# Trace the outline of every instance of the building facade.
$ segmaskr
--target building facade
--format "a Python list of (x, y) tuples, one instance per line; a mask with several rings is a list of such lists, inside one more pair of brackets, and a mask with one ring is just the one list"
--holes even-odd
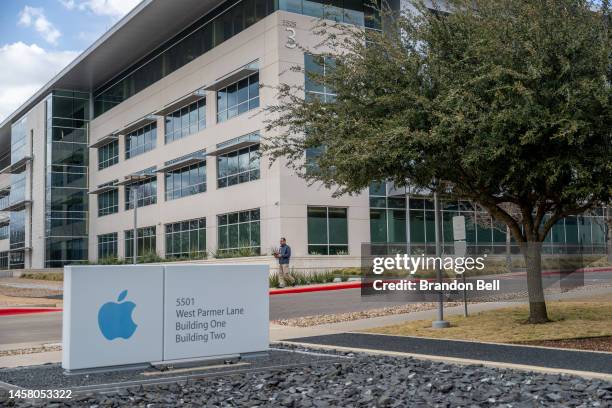
[[(178, 2), (145, 0), (0, 126), (0, 211), (0, 268), (45, 268), (87, 261), (96, 262), (132, 258), (135, 245), (140, 260), (221, 258), (270, 255), (282, 235), (287, 238), (298, 266), (358, 266), (362, 242), (405, 244), (415, 251), (429, 251), (433, 240), (433, 205), (422, 195), (388, 185), (374, 185), (360, 196), (333, 198), (331, 192), (320, 186), (309, 186), (290, 171), (281, 159), (271, 165), (257, 154), (263, 137), (274, 137), (274, 133), (265, 133), (266, 106), (276, 103), (275, 86), (284, 83), (304, 85), (307, 97), (333, 98), (333, 92), (290, 68), (298, 65), (325, 72), (326, 62), (317, 61), (316, 53), (325, 50), (311, 30), (320, 17), (380, 30), (380, 21), (367, 5), (370, 1), (346, 0), (333, 6), (307, 0), (244, 0), (211, 4), (193, 0)], [(468, 215), (468, 239), (484, 251), (503, 254), (507, 234), (469, 203), (446, 202), (443, 213), (444, 239), (452, 242), (452, 215)], [(574, 246), (597, 252), (605, 251), (603, 212), (565, 220), (551, 231), (550, 248)], [(137, 211), (137, 232), (134, 238), (134, 207)]]

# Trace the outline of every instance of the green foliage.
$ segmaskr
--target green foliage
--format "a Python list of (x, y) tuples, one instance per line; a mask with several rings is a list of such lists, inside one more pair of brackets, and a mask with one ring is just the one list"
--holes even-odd
[(226, 251), (219, 251), (213, 254), (215, 258), (220, 259), (228, 258), (247, 257), (260, 256), (260, 254), (255, 250), (251, 248), (240, 248), (236, 250)]
[[(608, 202), (612, 194), (612, 87), (610, 17), (608, 1), (566, 0), (447, 0), (452, 13), (432, 12), (418, 3), (418, 13), (395, 15), (383, 11), (384, 32), (321, 21), (318, 30), (330, 52), (323, 55), (335, 58), (334, 69), (326, 69), (324, 77), (309, 74), (309, 79), (335, 91), (333, 103), (304, 97), (304, 87), (284, 84), (279, 87), (279, 104), (268, 107), (267, 130), (280, 134), (266, 140), (262, 149), (273, 160), (283, 157), (286, 164), (310, 182), (321, 182), (339, 195), (361, 193), (372, 181), (431, 188), (451, 197), (473, 201), (486, 209), (496, 221), (506, 224), (521, 247), (527, 264), (531, 323), (547, 322), (541, 277), (541, 256), (539, 244), (558, 220)], [(304, 159), (307, 149), (318, 149), (319, 154), (308, 163)]]
[[(517, 242), (541, 242), (558, 219), (582, 212), (609, 199), (612, 176), (610, 57), (612, 49), (602, 10), (585, 0), (547, 0), (532, 2), (521, 0), (450, 0), (454, 12), (443, 18), (419, 5), (421, 14), (388, 15), (384, 34), (326, 22), (318, 29), (335, 59), (335, 68), (326, 71), (325, 78), (309, 75), (313, 81), (323, 82), (337, 94), (335, 103), (323, 103), (315, 98), (304, 99), (302, 86), (282, 85), (279, 90), (281, 103), (269, 108), (268, 130), (279, 130), (281, 136), (267, 139), (264, 148), (273, 160), (285, 156), (290, 166), (311, 182), (321, 182), (341, 194), (362, 192), (373, 181), (393, 180), (397, 185), (407, 184), (438, 189), (454, 197), (471, 200), (485, 207), (495, 219), (508, 225)], [(307, 149), (325, 146), (315, 160), (318, 171), (307, 173), (303, 158)]]
[(153, 251), (149, 251), (141, 255), (137, 258), (137, 263), (158, 263), (163, 262), (166, 260), (164, 258), (160, 257), (157, 253)]
[(349, 267), (345, 268), (342, 268), (333, 270), (332, 273), (334, 276), (345, 277), (361, 276), (362, 273), (361, 268), (357, 267)]
[(278, 275), (279, 274), (271, 274), (269, 277), (269, 287), (272, 288), (276, 288), (280, 287), (280, 281)]
[(24, 273), (19, 277), (26, 279), (44, 280), (51, 281), (63, 281), (63, 273)]
[[(336, 278), (340, 278), (343, 282), (347, 281), (349, 277), (360, 277), (360, 268), (345, 268), (321, 272), (309, 272), (296, 270), (295, 268), (291, 268), (289, 272), (289, 281), (285, 283), (289, 286), (301, 286), (305, 285), (329, 283), (333, 282)], [(280, 280), (278, 274), (271, 274), (269, 278), (269, 283), (270, 287), (280, 287)]]
[(125, 259), (114, 257), (107, 257), (99, 259), (97, 264), (102, 265), (120, 265), (125, 264), (127, 263)]
[(207, 251), (201, 251), (203, 252), (195, 251), (191, 251), (188, 257), (189, 260), (203, 260), (208, 258), (208, 254)]

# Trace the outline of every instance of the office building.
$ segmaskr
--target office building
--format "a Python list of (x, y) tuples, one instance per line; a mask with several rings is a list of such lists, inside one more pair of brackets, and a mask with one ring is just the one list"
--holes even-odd
[[(135, 238), (139, 257), (191, 259), (270, 255), (283, 235), (292, 247), (295, 266), (308, 268), (358, 265), (362, 242), (410, 243), (415, 251), (431, 251), (433, 239), (433, 209), (430, 200), (390, 186), (374, 185), (360, 196), (335, 198), (323, 186), (310, 186), (286, 169), (282, 159), (270, 166), (256, 155), (262, 138), (275, 136), (265, 133), (265, 106), (276, 103), (274, 87), (282, 83), (305, 84), (305, 92), (321, 98), (333, 96), (331, 91), (289, 68), (304, 64), (307, 70), (325, 70), (326, 64), (316, 63), (319, 39), (310, 31), (320, 16), (371, 29), (380, 29), (379, 19), (365, 0), (346, 0), (327, 5), (311, 0), (170, 1), (144, 0), (0, 125), (0, 211), (0, 268), (53, 268), (72, 263), (132, 257)], [(549, 243), (560, 247), (570, 244), (595, 252), (605, 250), (603, 213), (566, 219), (552, 230)], [(451, 216), (468, 214), (468, 239), (484, 251), (502, 254), (505, 250), (505, 231), (485, 223), (469, 203), (444, 203), (444, 237), (452, 242)], [(137, 234), (134, 238), (134, 206), (138, 209)]]

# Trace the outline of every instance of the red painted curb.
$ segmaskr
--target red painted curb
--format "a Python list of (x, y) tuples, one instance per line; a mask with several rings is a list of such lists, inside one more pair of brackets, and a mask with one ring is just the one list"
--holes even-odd
[[(599, 273), (612, 272), (612, 267), (599, 267), (597, 268), (581, 268), (570, 272), (574, 273), (576, 272), (589, 273)], [(543, 276), (559, 275), (563, 273), (559, 271), (552, 271), (548, 270), (547, 272), (546, 270), (541, 272)], [(518, 272), (508, 275), (515, 276), (526, 276), (526, 272)]]
[[(271, 289), (269, 292), (270, 296), (277, 295), (302, 293), (339, 290), (348, 289), (355, 289), (360, 288), (363, 286), (362, 282), (341, 282), (343, 283), (319, 285), (314, 285), (298, 287), (293, 287), (278, 289)], [(597, 268), (586, 268), (581, 271), (587, 273), (612, 272), (612, 267), (599, 267)], [(560, 272), (554, 271), (543, 271), (541, 275), (551, 275), (560, 274)], [(515, 276), (526, 276), (526, 272), (520, 272), (506, 275)]]
[(343, 283), (320, 285), (315, 285), (298, 287), (294, 287), (278, 289), (271, 289), (269, 292), (270, 295), (292, 294), (299, 293), (315, 292), (320, 291), (327, 291), (347, 289), (353, 289), (362, 287), (362, 282), (341, 282)]
[(0, 308), (0, 316), (5, 316), (25, 314), (45, 313), (52, 312), (60, 312), (63, 310), (60, 308), (4, 308)]

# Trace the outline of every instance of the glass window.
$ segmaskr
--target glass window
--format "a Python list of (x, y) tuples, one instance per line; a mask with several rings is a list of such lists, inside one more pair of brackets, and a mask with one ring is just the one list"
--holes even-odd
[(370, 208), (370, 238), (372, 243), (387, 243), (387, 226), (386, 211), (383, 209), (376, 209)]
[(119, 151), (119, 147), (118, 142), (119, 141), (115, 140), (99, 148), (98, 149), (98, 169), (101, 170), (111, 166), (118, 163)]
[(410, 235), (412, 243), (426, 243), (425, 234), (425, 215), (423, 210), (413, 210), (411, 209), (409, 213), (410, 219)]
[(0, 211), (1, 211), (10, 205), (10, 196), (9, 194), (5, 194), (0, 196)]
[(255, 108), (259, 107), (259, 73), (254, 73), (248, 77), (217, 91), (217, 121), (222, 122)]
[(5, 252), (0, 252), (0, 270), (8, 270), (9, 268), (9, 252), (7, 251), (3, 251)]
[(67, 264), (86, 261), (88, 257), (88, 231), (87, 227), (88, 209), (88, 186), (87, 179), (89, 155), (87, 127), (89, 116), (89, 94), (70, 91), (53, 91), (45, 101), (46, 126), (45, 133), (47, 148), (45, 218), (45, 267), (62, 267)]
[(606, 225), (605, 218), (601, 216), (592, 217), (592, 241), (594, 245), (602, 246), (602, 250), (606, 242)]
[(11, 126), (11, 163), (16, 163), (27, 155), (27, 140), (26, 117), (20, 120)]
[(9, 225), (7, 224), (0, 226), (0, 240), (4, 240), (9, 238)]
[[(155, 225), (150, 227), (144, 227), (137, 230), (138, 239), (137, 242), (137, 259), (140, 259), (145, 256), (153, 254), (157, 254), (156, 245), (156, 229)], [(133, 230), (126, 230), (124, 233), (124, 240), (125, 246), (124, 251), (126, 259), (133, 259), (133, 248), (134, 244), (133, 239)]]
[(46, 253), (47, 259), (45, 263), (47, 268), (54, 267), (59, 267), (68, 264), (78, 262), (83, 262), (87, 261), (87, 254), (88, 238), (79, 238), (53, 237), (46, 240)]
[(348, 233), (347, 208), (325, 207), (309, 207), (307, 209), (308, 244), (308, 253), (314, 255), (348, 255)]
[(133, 197), (135, 193), (138, 197), (137, 201), (138, 207), (148, 206), (157, 203), (157, 179), (155, 177), (149, 179), (129, 184), (125, 186), (125, 210), (133, 209)]
[(168, 224), (166, 224), (165, 229), (166, 255), (167, 258), (201, 258), (206, 256), (206, 218), (190, 220)]
[(218, 215), (218, 250), (220, 254), (231, 253), (247, 256), (260, 254), (260, 209), (250, 210)]
[(165, 116), (165, 143), (169, 143), (195, 133), (205, 128), (206, 126), (206, 99), (204, 98)]
[(100, 217), (116, 213), (118, 212), (118, 188), (113, 190), (107, 191), (98, 195), (98, 216)]
[(117, 258), (118, 254), (118, 233), (113, 233), (98, 235), (98, 260), (106, 259), (111, 258)]
[(25, 267), (25, 252), (22, 248), (21, 250), (11, 250), (9, 253), (9, 269), (24, 269)]
[(245, 29), (278, 9), (318, 17), (322, 17), (351, 24), (364, 25), (368, 28), (381, 30), (380, 15), (370, 0), (329, 0), (325, 1), (309, 0), (281, 0), (277, 2), (270, 0), (244, 0), (240, 2), (226, 2), (188, 27), (183, 32), (176, 35), (170, 44), (166, 43), (154, 50), (146, 57), (110, 81), (108, 85), (96, 90), (94, 94), (94, 115), (98, 116), (111, 109), (142, 90)]
[(154, 149), (156, 147), (157, 131), (157, 123), (152, 123), (136, 130), (125, 136), (125, 142), (126, 150), (125, 155), (126, 159), (139, 155)]
[(334, 102), (336, 98), (336, 94), (325, 82), (325, 77), (329, 71), (333, 69), (335, 65), (335, 62), (333, 58), (326, 56), (321, 56), (309, 54), (304, 54), (305, 76), (305, 86), (306, 100), (316, 98), (323, 102), (323, 103)]
[(217, 177), (217, 187), (221, 188), (260, 179), (260, 169), (259, 144), (252, 146), (217, 156), (217, 164), (218, 168)]
[(165, 174), (165, 199), (168, 201), (205, 192), (206, 190), (206, 161), (169, 172)]

